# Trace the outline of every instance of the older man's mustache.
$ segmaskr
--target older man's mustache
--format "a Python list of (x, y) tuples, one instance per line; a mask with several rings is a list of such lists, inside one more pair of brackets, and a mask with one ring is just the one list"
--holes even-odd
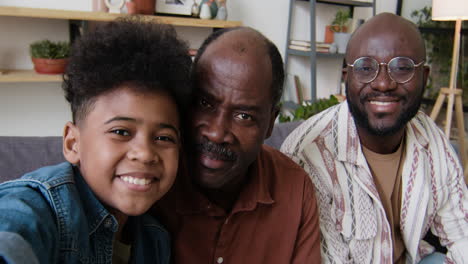
[(195, 145), (198, 152), (211, 158), (219, 160), (229, 161), (233, 161), (237, 159), (237, 154), (223, 145), (224, 144), (219, 144), (212, 142), (205, 138), (203, 138), (200, 142)]

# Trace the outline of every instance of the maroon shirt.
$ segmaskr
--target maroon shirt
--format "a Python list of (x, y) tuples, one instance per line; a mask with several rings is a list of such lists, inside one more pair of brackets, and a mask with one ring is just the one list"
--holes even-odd
[(232, 210), (228, 213), (211, 202), (180, 177), (169, 193), (161, 200), (157, 202), (156, 208), (157, 216), (168, 229), (172, 237), (172, 250), (174, 263), (217, 263), (239, 264), (244, 263), (266, 263), (270, 264), (303, 263), (320, 263), (320, 244), (318, 214), (313, 186), (306, 172), (283, 154), (276, 150), (265, 145), (256, 161), (249, 169), (249, 181), (241, 193)]

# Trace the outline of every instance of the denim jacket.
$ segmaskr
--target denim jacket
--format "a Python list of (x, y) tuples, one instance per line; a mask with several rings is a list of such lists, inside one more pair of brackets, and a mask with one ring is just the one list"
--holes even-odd
[[(80, 174), (78, 169), (66, 162), (53, 166), (45, 167), (25, 175), (19, 179), (0, 184), (0, 264), (3, 260), (8, 263), (112, 263), (114, 233), (118, 230), (118, 224), (116, 220), (97, 199)], [(145, 214), (138, 217), (129, 217), (129, 222), (134, 238), (132, 247), (130, 263), (169, 263), (170, 251), (170, 244), (168, 232), (151, 216)]]

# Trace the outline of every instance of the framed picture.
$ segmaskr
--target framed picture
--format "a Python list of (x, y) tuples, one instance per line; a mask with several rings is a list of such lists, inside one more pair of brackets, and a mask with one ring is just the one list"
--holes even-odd
[(191, 15), (191, 8), (194, 3), (194, 0), (157, 0), (156, 3), (156, 13), (170, 14), (185, 15)]

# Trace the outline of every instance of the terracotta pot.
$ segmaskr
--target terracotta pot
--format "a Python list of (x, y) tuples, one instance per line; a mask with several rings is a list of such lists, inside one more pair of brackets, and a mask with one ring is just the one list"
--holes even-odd
[(333, 33), (335, 33), (331, 30), (331, 26), (329, 25), (327, 25), (325, 31), (325, 35), (324, 42), (327, 43), (333, 43), (334, 39), (333, 38)]
[(34, 69), (37, 73), (44, 74), (60, 74), (64, 72), (67, 64), (68, 63), (68, 59), (67, 58), (61, 59), (52, 59), (36, 58), (32, 58), (32, 61), (34, 65)]
[[(334, 41), (334, 34), (336, 31), (340, 32), (339, 29), (339, 27), (330, 25), (327, 25), (325, 31), (325, 35), (324, 42), (327, 43), (333, 43)], [(341, 32), (347, 32), (347, 27), (345, 26), (344, 25), (342, 29), (343, 31)]]
[(136, 8), (136, 12), (139, 14), (154, 15), (155, 12), (155, 8), (156, 0), (134, 0)]
[(128, 14), (137, 14), (137, 12), (135, 2), (126, 2), (126, 5)]

